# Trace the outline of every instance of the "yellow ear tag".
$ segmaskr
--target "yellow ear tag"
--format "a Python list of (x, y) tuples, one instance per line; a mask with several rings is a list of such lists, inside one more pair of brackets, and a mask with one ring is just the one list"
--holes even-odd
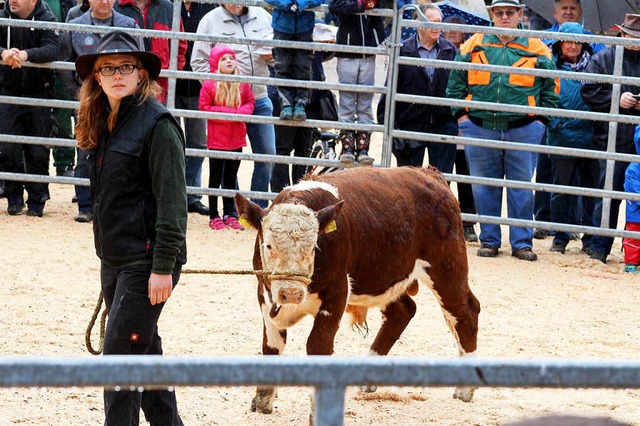
[(252, 227), (248, 220), (243, 215), (239, 218), (238, 222), (243, 226), (246, 228), (250, 228)]
[(325, 233), (329, 233), (334, 231), (337, 229), (337, 225), (335, 220), (331, 220), (327, 225), (324, 230)]

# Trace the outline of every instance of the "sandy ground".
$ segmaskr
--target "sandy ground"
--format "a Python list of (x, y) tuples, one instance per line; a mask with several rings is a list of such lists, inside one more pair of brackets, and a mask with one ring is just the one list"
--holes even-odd
[[(497, 259), (476, 258), (477, 243), (468, 245), (472, 289), (482, 304), (478, 355), (484, 357), (587, 359), (637, 359), (640, 337), (636, 314), (640, 308), (640, 284), (637, 276), (624, 274), (619, 241), (607, 266), (587, 258), (574, 241), (565, 255), (549, 253), (550, 239), (534, 242), (540, 259), (533, 264), (512, 259), (508, 246)], [(0, 314), (0, 355), (18, 355), (90, 357), (84, 347), (84, 332), (99, 292), (98, 261), (94, 254), (91, 226), (72, 221), (77, 207), (70, 203), (73, 188), (63, 185), (51, 185), (52, 198), (42, 219), (6, 215), (6, 201), (0, 201), (0, 276), (4, 292)], [(345, 425), (379, 424), (496, 425), (512, 420), (552, 413), (608, 416), (634, 424), (640, 424), (640, 392), (636, 390), (563, 390), (486, 388), (478, 390), (473, 404), (452, 400), (452, 388), (407, 388), (381, 387), (376, 394), (364, 395), (354, 388), (348, 389), (345, 410)], [(167, 355), (244, 356), (261, 353), (261, 318), (255, 295), (256, 279), (249, 276), (186, 275), (165, 308), (160, 325)], [(259, 415), (249, 411), (253, 388), (178, 388), (179, 412), (187, 425), (302, 425), (308, 420), (309, 388), (280, 388), (273, 415)], [(102, 422), (101, 389), (0, 389), (0, 425), (96, 425)], [(255, 231), (211, 231), (204, 217), (192, 214), (188, 221), (189, 268), (249, 269)], [(456, 356), (456, 346), (433, 297), (424, 287), (417, 296), (418, 313), (392, 351), (392, 356), (443, 357)], [(357, 356), (366, 353), (375, 335), (364, 337), (350, 330), (345, 321), (336, 339), (336, 353)], [(286, 354), (302, 357), (311, 319), (292, 329)], [(251, 163), (245, 162), (241, 171), (241, 187), (247, 188)], [(368, 319), (374, 331), (379, 327), (379, 312), (371, 311)]]

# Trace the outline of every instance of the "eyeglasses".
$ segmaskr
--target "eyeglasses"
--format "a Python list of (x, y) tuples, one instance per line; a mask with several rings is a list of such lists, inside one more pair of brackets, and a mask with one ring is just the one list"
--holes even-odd
[(498, 11), (492, 12), (494, 16), (498, 17), (496, 18), (501, 18), (505, 15), (509, 18), (510, 18), (517, 14), (517, 11), (513, 10), (508, 10), (506, 11)]
[(138, 66), (131, 64), (125, 64), (118, 66), (103, 66), (98, 69), (99, 73), (103, 76), (114, 76), (117, 70), (121, 75), (129, 75), (133, 73), (135, 69), (139, 68)]

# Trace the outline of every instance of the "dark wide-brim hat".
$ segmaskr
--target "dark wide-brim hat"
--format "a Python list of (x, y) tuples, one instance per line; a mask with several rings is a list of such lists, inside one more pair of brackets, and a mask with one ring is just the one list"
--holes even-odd
[(634, 37), (640, 38), (640, 14), (626, 14), (625, 17), (624, 23), (620, 25), (616, 25), (617, 29), (621, 31)]
[(94, 72), (94, 66), (97, 59), (104, 56), (121, 54), (133, 56), (140, 60), (143, 66), (148, 72), (151, 79), (155, 80), (158, 78), (161, 68), (161, 61), (158, 55), (154, 53), (141, 50), (136, 39), (132, 36), (124, 31), (117, 30), (106, 34), (100, 41), (95, 53), (80, 55), (75, 62), (75, 66), (78, 76), (83, 80), (89, 76)]

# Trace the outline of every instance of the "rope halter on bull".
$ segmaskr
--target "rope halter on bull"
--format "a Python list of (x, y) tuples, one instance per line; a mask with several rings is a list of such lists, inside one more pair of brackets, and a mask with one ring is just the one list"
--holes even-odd
[[(281, 271), (251, 270), (231, 270), (183, 269), (181, 274), (205, 274), (228, 275), (248, 275), (265, 276), (270, 279), (285, 279), (298, 281), (303, 283), (308, 286), (311, 282), (310, 274), (303, 274), (295, 272)], [(106, 310), (102, 313), (100, 324), (99, 339), (99, 347), (96, 351), (92, 345), (91, 340), (91, 336), (94, 325), (103, 305), (103, 294), (102, 290), (88, 326), (85, 333), (85, 344), (88, 352), (94, 355), (99, 355), (103, 352), (104, 346), (104, 339), (106, 324), (106, 320), (108, 314)]]

